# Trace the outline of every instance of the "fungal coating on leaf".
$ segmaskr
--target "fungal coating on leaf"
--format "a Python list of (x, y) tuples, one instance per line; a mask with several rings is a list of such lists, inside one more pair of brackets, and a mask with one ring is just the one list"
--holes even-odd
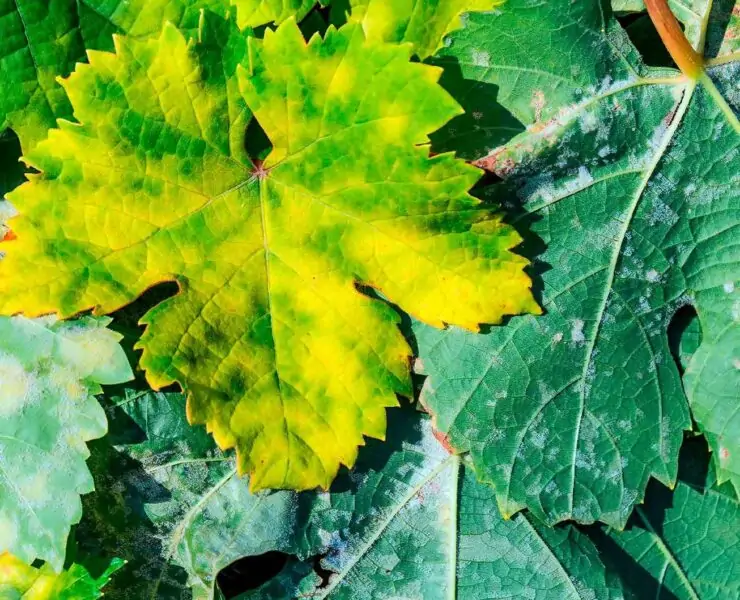
[(7, 552), (24, 561), (45, 560), (55, 571), (62, 568), (70, 526), (79, 521), (82, 511), (79, 495), (93, 491), (92, 479), (85, 463), (89, 453), (85, 442), (104, 436), (107, 430), (105, 414), (94, 396), (101, 392), (100, 384), (121, 383), (133, 377), (125, 355), (119, 344), (120, 336), (106, 327), (110, 320), (87, 317), (75, 322), (57, 322), (52, 317), (31, 321), (23, 317), (0, 317), (0, 553)]
[[(398, 328), (399, 318), (390, 306), (359, 293), (355, 285), (371, 286), (420, 319), (437, 327), (449, 323), (476, 330), (479, 323), (498, 323), (507, 314), (538, 311), (523, 269), (527, 261), (511, 251), (521, 239), (494, 211), (467, 193), (480, 171), (448, 154), (428, 157), (427, 136), (461, 110), (437, 83), (439, 69), (409, 62), (409, 48), (365, 40), (360, 25), (352, 24), (306, 43), (292, 19), (261, 41), (247, 38), (232, 23), (206, 13), (198, 43), (188, 43), (177, 29), (168, 25), (157, 40), (116, 39), (116, 54), (94, 52), (64, 84), (80, 124), (63, 123), (27, 158), (41, 173), (11, 196), (21, 215), (10, 223), (19, 239), (7, 244), (7, 258), (0, 267), (0, 301), (2, 312), (55, 313), (68, 316), (93, 307), (98, 314), (116, 311), (161, 281), (177, 281), (181, 293), (153, 308), (142, 320), (148, 327), (140, 342), (148, 380), (156, 389), (178, 381), (187, 392), (190, 421), (207, 424), (221, 448), (237, 447), (239, 472), (252, 472), (251, 487), (309, 488), (329, 485), (340, 464), (352, 465), (364, 436), (384, 437), (386, 408), (397, 404), (396, 394), (410, 395), (409, 349)], [(243, 151), (243, 135), (252, 112), (274, 146), (263, 164), (253, 165)]]
[(108, 583), (110, 576), (122, 567), (124, 562), (118, 559), (112, 559), (104, 571), (94, 576), (82, 565), (73, 564), (66, 570), (56, 574), (48, 563), (38, 568), (28, 565), (9, 553), (0, 553), (0, 597), (9, 599), (30, 600), (95, 600), (103, 595), (101, 589)]

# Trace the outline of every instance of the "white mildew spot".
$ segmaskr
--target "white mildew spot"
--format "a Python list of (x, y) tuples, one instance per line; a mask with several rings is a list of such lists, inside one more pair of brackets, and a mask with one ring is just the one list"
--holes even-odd
[(488, 52), (480, 50), (474, 50), (472, 54), (472, 61), (475, 66), (486, 67), (490, 67), (490, 55)]
[(49, 469), (42, 469), (34, 476), (26, 480), (19, 484), (22, 494), (26, 501), (33, 503), (43, 503), (48, 498), (48, 477)]
[(571, 336), (571, 340), (576, 343), (585, 343), (584, 326), (584, 321), (580, 319), (576, 319), (572, 321)]
[(740, 300), (734, 302), (731, 311), (733, 320), (736, 321), (740, 321)]
[(723, 286), (725, 293), (729, 294), (735, 291), (735, 286), (733, 282), (726, 282)]
[(0, 354), (0, 418), (8, 418), (19, 413), (29, 400), (33, 377), (28, 374), (22, 364), (15, 357), (5, 354)]
[(17, 525), (6, 516), (0, 514), (0, 553), (13, 550), (18, 540), (18, 530)]
[(584, 112), (579, 119), (579, 125), (582, 133), (586, 134), (591, 133), (596, 130), (599, 126), (599, 119), (596, 113), (592, 112)]

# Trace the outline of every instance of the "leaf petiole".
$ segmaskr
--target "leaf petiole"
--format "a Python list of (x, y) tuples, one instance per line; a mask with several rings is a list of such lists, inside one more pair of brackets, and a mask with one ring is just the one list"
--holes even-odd
[(704, 71), (704, 59), (691, 45), (685, 36), (676, 18), (668, 5), (667, 0), (645, 0), (648, 13), (666, 48), (677, 65), (686, 76), (694, 80), (698, 80)]

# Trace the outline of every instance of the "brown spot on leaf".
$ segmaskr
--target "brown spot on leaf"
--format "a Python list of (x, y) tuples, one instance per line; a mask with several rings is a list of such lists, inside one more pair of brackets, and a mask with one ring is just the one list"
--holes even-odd
[(433, 434), (435, 438), (439, 441), (448, 453), (453, 454), (455, 453), (453, 448), (449, 442), (448, 436), (433, 428)]
[(509, 157), (504, 155), (506, 148), (502, 147), (494, 151), (484, 158), (473, 161), (473, 165), (495, 174), (500, 177), (504, 178), (512, 172), (517, 164)]

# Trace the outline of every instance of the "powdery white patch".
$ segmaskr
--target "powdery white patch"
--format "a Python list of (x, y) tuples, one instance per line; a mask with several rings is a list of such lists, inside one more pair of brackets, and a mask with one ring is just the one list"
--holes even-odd
[(17, 525), (6, 516), (0, 514), (0, 553), (13, 550), (18, 541), (19, 533)]
[(32, 503), (40, 503), (46, 501), (48, 482), (48, 476), (51, 471), (42, 469), (33, 476), (18, 482), (17, 485), (25, 501)]
[(570, 334), (571, 336), (571, 341), (577, 344), (585, 343), (584, 326), (584, 321), (580, 319), (574, 319), (572, 322), (572, 326)]
[(560, 453), (560, 448), (557, 446), (552, 446), (552, 447), (548, 449), (546, 453), (546, 457), (549, 461), (553, 462), (556, 460)]
[(29, 400), (30, 392), (33, 386), (33, 378), (26, 370), (19, 360), (11, 355), (0, 353), (0, 418), (8, 418), (13, 415), (20, 413)]
[(678, 215), (674, 212), (672, 208), (663, 202), (657, 199), (653, 199), (652, 208), (648, 216), (648, 220), (651, 227), (661, 224), (670, 226), (675, 224), (679, 219)]
[(549, 436), (549, 431), (546, 427), (541, 430), (533, 431), (531, 437), (531, 441), (532, 445), (539, 449), (543, 449), (545, 446)]
[(490, 55), (488, 52), (480, 50), (473, 50), (472, 55), (472, 61), (475, 66), (484, 67), (490, 67)]
[(724, 292), (728, 294), (734, 292), (735, 288), (735, 286), (733, 282), (726, 282), (723, 286)]
[(661, 278), (661, 276), (659, 272), (654, 269), (651, 269), (646, 272), (645, 276), (647, 281), (651, 283), (656, 283), (660, 282)]
[(497, 442), (503, 440), (505, 436), (504, 432), (500, 429), (494, 427), (489, 433), (488, 437), (491, 442)]

